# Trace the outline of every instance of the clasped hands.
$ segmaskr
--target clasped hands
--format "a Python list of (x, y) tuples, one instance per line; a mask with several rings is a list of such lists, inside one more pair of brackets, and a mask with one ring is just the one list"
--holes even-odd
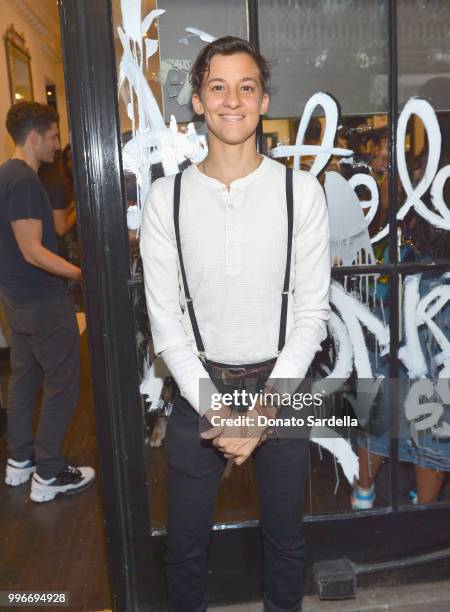
[[(263, 405), (257, 403), (254, 409), (243, 412), (238, 412), (223, 404), (219, 409), (210, 408), (205, 414), (206, 418), (212, 423), (212, 427), (201, 434), (201, 439), (212, 440), (212, 444), (222, 452), (227, 459), (233, 459), (236, 465), (242, 465), (248, 458), (256, 447), (261, 445), (267, 438), (268, 425), (258, 424), (258, 415), (275, 418), (277, 413), (277, 407)], [(243, 423), (236, 422), (239, 416), (242, 417)]]

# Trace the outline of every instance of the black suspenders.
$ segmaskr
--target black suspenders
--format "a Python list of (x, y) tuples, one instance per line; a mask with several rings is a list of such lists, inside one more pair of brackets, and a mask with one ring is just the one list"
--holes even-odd
[(178, 254), (183, 282), (183, 286), (189, 315), (198, 351), (201, 359), (206, 360), (204, 345), (201, 337), (196, 318), (193, 305), (188, 286), (185, 271), (181, 248), (180, 238), (179, 223), (180, 193), (182, 173), (182, 171), (175, 176), (174, 191), (174, 223)]
[(280, 353), (285, 344), (287, 312), (289, 292), (290, 274), (292, 244), (293, 222), (293, 173), (291, 168), (286, 168), (286, 194), (288, 235), (287, 236), (287, 254), (285, 274), (282, 296), (282, 303), (280, 321), (279, 339), (278, 346), (278, 354)]
[[(282, 297), (279, 337), (278, 346), (278, 353), (280, 353), (285, 344), (287, 311), (288, 305), (290, 274), (292, 246), (293, 222), (293, 173), (291, 168), (286, 168), (286, 194), (287, 216), (287, 246), (286, 265)], [(206, 360), (204, 345), (200, 333), (192, 301), (187, 282), (180, 242), (179, 215), (182, 171), (175, 176), (173, 205), (174, 207), (174, 223), (176, 240), (184, 291), (189, 315), (199, 356), (202, 360)]]

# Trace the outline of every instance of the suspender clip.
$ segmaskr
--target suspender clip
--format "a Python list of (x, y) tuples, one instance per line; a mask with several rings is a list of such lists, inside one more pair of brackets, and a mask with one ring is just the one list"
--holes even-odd
[(282, 295), (288, 295), (289, 293), (289, 291), (282, 291)]

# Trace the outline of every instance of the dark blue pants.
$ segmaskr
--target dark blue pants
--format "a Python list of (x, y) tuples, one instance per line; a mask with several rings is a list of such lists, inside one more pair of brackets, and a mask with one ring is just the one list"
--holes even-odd
[[(206, 596), (208, 568), (208, 549), (218, 487), (227, 459), (209, 442), (199, 439), (199, 416), (186, 400), (178, 394), (168, 423), (165, 441), (169, 466), (168, 498), (169, 512), (167, 536), (166, 569), (170, 612), (203, 612), (207, 609)], [(305, 548), (302, 526), (302, 517), (304, 505), (304, 487), (309, 465), (309, 439), (305, 437), (268, 438), (252, 455), (257, 480), (264, 555), (264, 602), (266, 612), (296, 612), (300, 610), (303, 591)]]

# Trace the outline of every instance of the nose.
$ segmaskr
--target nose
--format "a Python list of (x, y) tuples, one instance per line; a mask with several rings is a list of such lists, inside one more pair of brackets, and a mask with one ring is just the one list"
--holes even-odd
[(227, 93), (227, 95), (225, 101), (224, 100), (225, 105), (229, 107), (234, 109), (240, 106), (240, 98), (238, 90), (236, 90), (232, 88), (230, 88)]

